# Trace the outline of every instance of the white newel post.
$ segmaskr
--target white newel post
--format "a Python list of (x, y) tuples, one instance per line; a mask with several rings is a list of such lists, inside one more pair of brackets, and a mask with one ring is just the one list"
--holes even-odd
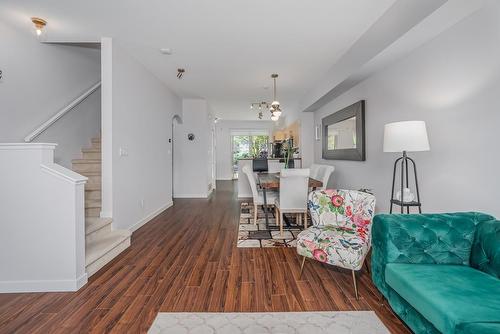
[(76, 291), (88, 281), (85, 271), (85, 237), (84, 186), (87, 178), (54, 163), (53, 158), (56, 144), (36, 143), (0, 143), (0, 293), (13, 292)]

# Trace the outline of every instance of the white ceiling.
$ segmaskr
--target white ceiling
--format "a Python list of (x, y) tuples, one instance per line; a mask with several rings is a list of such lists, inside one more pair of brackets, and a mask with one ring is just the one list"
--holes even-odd
[[(179, 95), (183, 97), (202, 97), (208, 100), (218, 117), (225, 119), (256, 119), (256, 112), (249, 110), (249, 103), (270, 99), (272, 94), (270, 74), (274, 72), (279, 73), (278, 86), (278, 97), (285, 110), (296, 108), (301, 98), (335, 63), (366, 30), (393, 4), (395, 0), (316, 0), (312, 1), (286, 0), (215, 0), (150, 0), (146, 1), (128, 0), (87, 0), (83, 1), (39, 0), (1, 0), (0, 5), (0, 18), (28, 32), (33, 29), (29, 17), (39, 16), (47, 20), (47, 39), (53, 41), (97, 41), (101, 36), (112, 37)], [(177, 67), (186, 67), (186, 74), (182, 80), (175, 79)], [(160, 54), (159, 49), (164, 47), (172, 48), (174, 53), (169, 56)]]

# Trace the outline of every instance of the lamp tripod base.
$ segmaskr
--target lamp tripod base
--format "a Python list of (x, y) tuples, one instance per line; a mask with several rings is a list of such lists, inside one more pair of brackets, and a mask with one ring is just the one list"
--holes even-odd
[[(410, 207), (418, 207), (419, 213), (422, 213), (420, 200), (416, 166), (415, 161), (411, 158), (407, 156), (407, 152), (403, 150), (403, 156), (397, 159), (394, 164), (392, 185), (390, 205), (390, 213), (393, 214), (393, 205), (400, 206), (400, 213), (403, 214), (406, 207), (406, 213), (409, 214), (410, 212)], [(416, 201), (406, 202), (404, 201), (403, 190), (404, 192), (404, 187), (408, 188), (409, 184), (409, 163), (411, 163), (413, 167), (414, 176), (416, 189)], [(396, 178), (396, 172), (399, 165), (401, 168), (401, 178), (400, 182), (401, 198), (400, 200), (396, 199), (394, 195), (395, 190)]]

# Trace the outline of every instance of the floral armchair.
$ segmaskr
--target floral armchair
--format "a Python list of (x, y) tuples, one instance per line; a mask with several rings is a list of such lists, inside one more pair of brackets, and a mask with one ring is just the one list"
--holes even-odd
[(311, 258), (321, 262), (352, 270), (352, 275), (356, 298), (358, 297), (355, 272), (361, 269), (365, 258), (371, 246), (371, 229), (375, 206), (375, 197), (370, 194), (353, 190), (322, 190), (310, 192), (308, 200), (308, 204), (313, 226), (301, 232), (297, 238), (297, 253), (303, 257), (301, 268), (301, 275), (306, 258)]

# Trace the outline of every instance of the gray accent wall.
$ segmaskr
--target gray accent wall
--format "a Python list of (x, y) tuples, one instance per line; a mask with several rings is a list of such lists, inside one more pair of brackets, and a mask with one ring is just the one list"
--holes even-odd
[(372, 188), (377, 198), (377, 210), (383, 212), (388, 211), (389, 205), (393, 163), (399, 154), (382, 152), (384, 123), (408, 120), (426, 120), (431, 148), (429, 152), (410, 153), (417, 163), (424, 212), (483, 211), (500, 217), (500, 207), (496, 194), (500, 187), (500, 179), (498, 172), (500, 165), (499, 131), (500, 123), (499, 99), (500, 95), (500, 7), (498, 3), (490, 2), (488, 6), (461, 21), (405, 58), (379, 72), (356, 86), (315, 112), (315, 125), (320, 125), (322, 118), (353, 103), (362, 99), (366, 100), (366, 162), (321, 160), (321, 141), (315, 141), (315, 162), (335, 165), (336, 169), (328, 187), (355, 189), (362, 188)]

